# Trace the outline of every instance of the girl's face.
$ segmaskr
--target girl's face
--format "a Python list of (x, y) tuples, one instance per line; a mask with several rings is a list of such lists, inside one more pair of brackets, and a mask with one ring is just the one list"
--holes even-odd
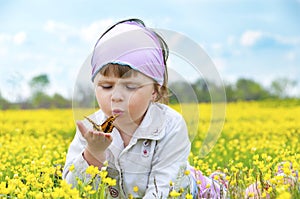
[(133, 74), (125, 78), (120, 78), (113, 75), (105, 76), (99, 73), (97, 75), (95, 79), (95, 88), (97, 101), (100, 107), (107, 117), (109, 116), (118, 114), (119, 115), (115, 123), (117, 127), (121, 128), (130, 125), (139, 125), (141, 122), (148, 108), (150, 102), (156, 98), (156, 92), (154, 88), (154, 81), (150, 78), (138, 72), (134, 72)]

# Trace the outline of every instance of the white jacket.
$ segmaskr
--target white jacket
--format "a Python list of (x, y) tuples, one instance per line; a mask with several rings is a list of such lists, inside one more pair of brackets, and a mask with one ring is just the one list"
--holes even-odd
[[(108, 169), (109, 176), (117, 180), (117, 186), (109, 188), (111, 198), (127, 198), (130, 193), (136, 198), (155, 198), (153, 194), (157, 195), (154, 180), (155, 179), (159, 194), (157, 198), (167, 198), (169, 194), (170, 181), (175, 181), (180, 168), (186, 168), (191, 147), (185, 122), (181, 115), (174, 110), (165, 105), (156, 103), (152, 103), (149, 107), (147, 112), (142, 122), (134, 134), (128, 145), (125, 149), (123, 142), (118, 131), (115, 127), (112, 133), (113, 141), (106, 151), (106, 158), (109, 164)], [(88, 164), (83, 158), (82, 154), (85, 148), (87, 143), (77, 128), (76, 134), (69, 148), (64, 169), (63, 176), (68, 182), (74, 185), (76, 184), (75, 177), (84, 174)], [(90, 116), (98, 123), (102, 123), (106, 118), (101, 110)], [(73, 164), (77, 172), (69, 172), (68, 167)], [(89, 128), (93, 127), (84, 119), (84, 124)], [(133, 191), (134, 186), (138, 186), (138, 192)]]

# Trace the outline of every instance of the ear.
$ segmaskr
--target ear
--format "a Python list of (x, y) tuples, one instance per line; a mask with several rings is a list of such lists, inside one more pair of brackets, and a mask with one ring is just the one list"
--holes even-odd
[(154, 88), (153, 89), (151, 101), (154, 102), (156, 102), (158, 98), (159, 94), (158, 91), (159, 93), (160, 86), (154, 85)]
[(157, 97), (157, 91), (154, 90), (156, 89), (154, 89), (151, 95), (151, 101), (153, 101), (154, 102)]

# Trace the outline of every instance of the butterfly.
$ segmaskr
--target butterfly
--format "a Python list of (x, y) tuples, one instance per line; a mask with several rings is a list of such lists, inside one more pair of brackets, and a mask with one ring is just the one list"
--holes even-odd
[(101, 131), (105, 133), (111, 133), (114, 127), (113, 123), (114, 121), (118, 116), (119, 115), (115, 115), (111, 116), (105, 121), (100, 125), (96, 124), (94, 121), (89, 118), (85, 116), (84, 117), (91, 123), (92, 123), (94, 130)]

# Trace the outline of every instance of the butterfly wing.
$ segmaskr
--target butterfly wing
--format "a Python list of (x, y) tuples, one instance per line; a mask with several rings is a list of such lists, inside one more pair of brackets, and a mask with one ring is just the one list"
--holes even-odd
[(98, 131), (102, 131), (101, 126), (97, 124), (92, 120), (89, 118), (85, 116), (84, 117), (93, 125), (93, 129)]
[(117, 116), (117, 115), (113, 116), (110, 116), (101, 126), (101, 127), (103, 131), (103, 132), (107, 133), (111, 133), (114, 127), (113, 123)]
[(116, 116), (111, 116), (105, 121), (100, 125), (96, 124), (94, 121), (89, 118), (85, 116), (86, 119), (91, 123), (92, 123), (94, 130), (101, 131), (103, 131), (105, 133), (111, 133), (114, 127), (113, 123), (116, 118), (119, 115), (114, 115)]

